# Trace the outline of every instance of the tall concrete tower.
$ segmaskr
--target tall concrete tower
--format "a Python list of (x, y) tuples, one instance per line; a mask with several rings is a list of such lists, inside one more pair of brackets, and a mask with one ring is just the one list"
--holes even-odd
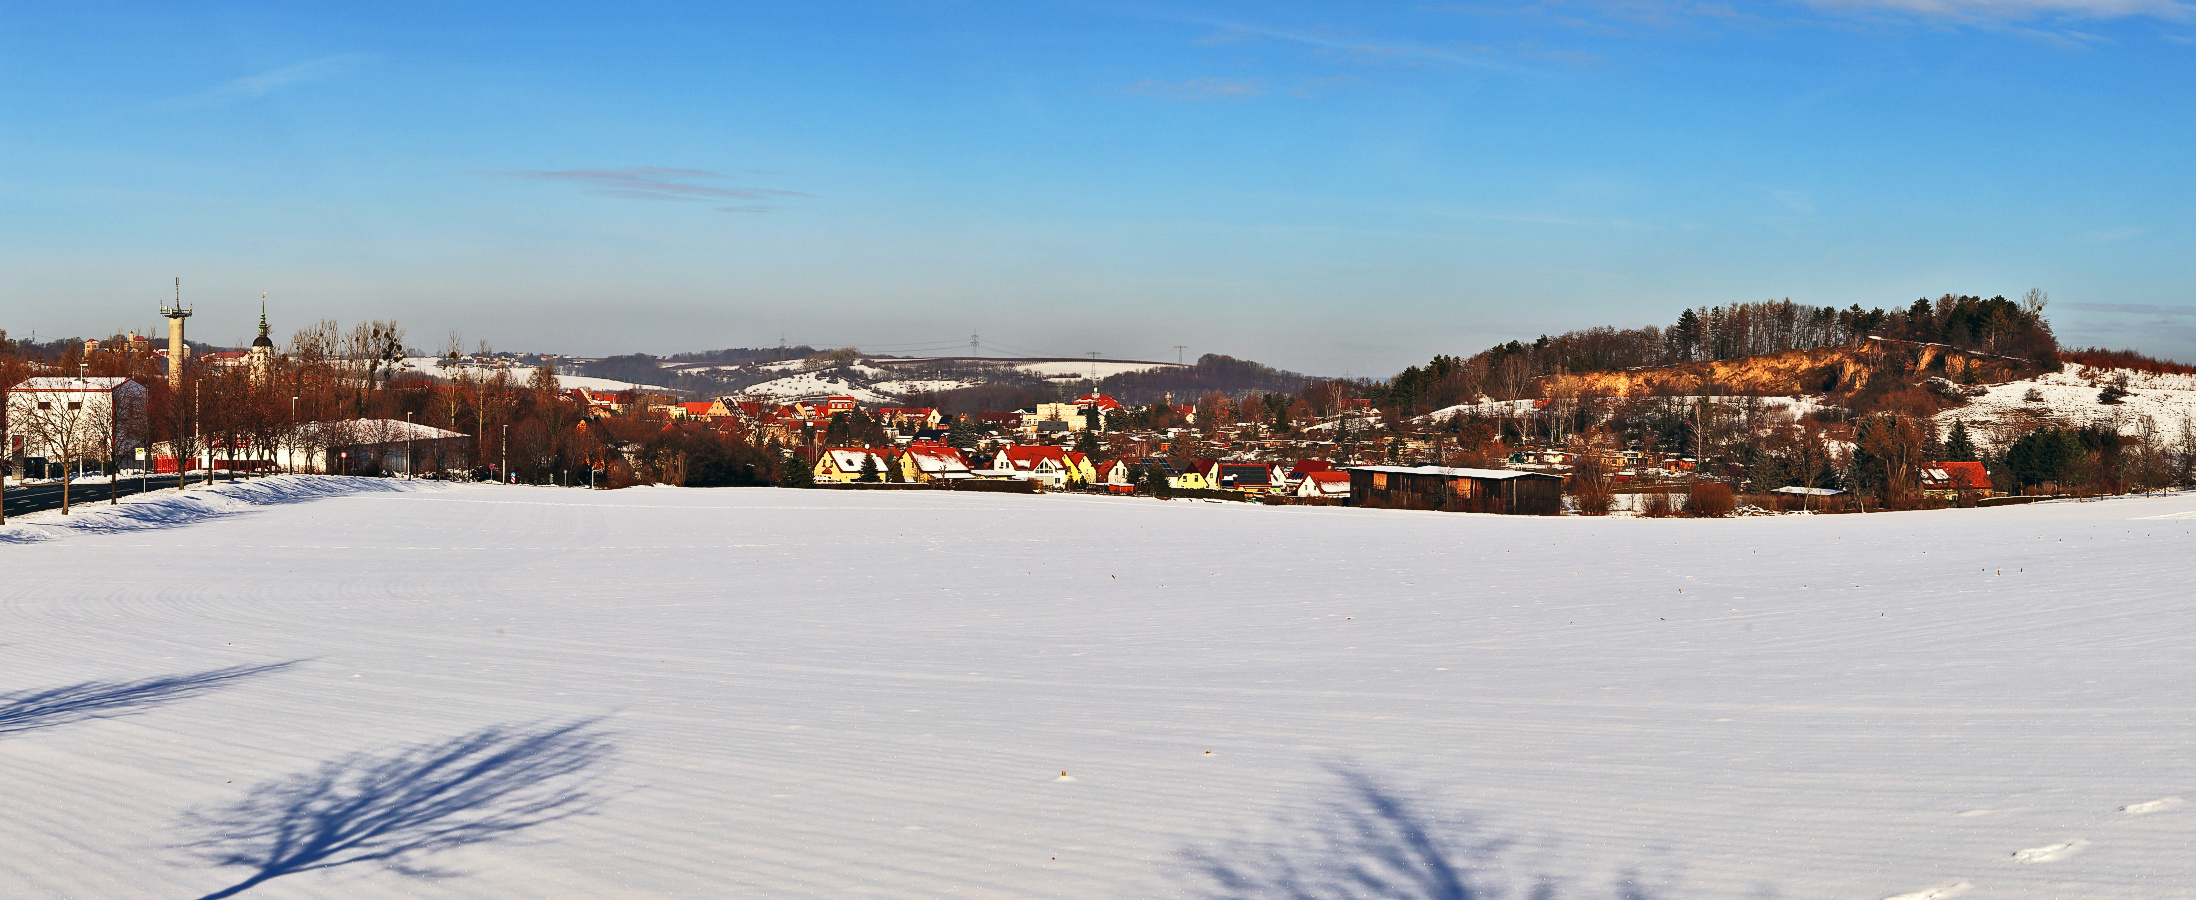
[(185, 338), (185, 320), (193, 314), (193, 308), (184, 308), (180, 301), (180, 277), (175, 280), (176, 297), (173, 306), (162, 306), (161, 313), (169, 322), (169, 342), (168, 375), (171, 388), (180, 388), (183, 366), (189, 353)]

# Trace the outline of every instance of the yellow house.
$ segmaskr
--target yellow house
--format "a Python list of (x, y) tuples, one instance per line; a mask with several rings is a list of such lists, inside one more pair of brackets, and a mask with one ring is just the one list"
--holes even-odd
[(911, 483), (926, 483), (942, 480), (961, 480), (973, 478), (971, 470), (958, 450), (946, 445), (918, 442), (907, 447), (898, 457), (902, 480)]
[(1071, 485), (1089, 485), (1099, 480), (1097, 468), (1087, 454), (1071, 451), (1063, 453), (1066, 463), (1068, 480)]
[(870, 448), (827, 448), (820, 455), (814, 470), (814, 479), (819, 482), (829, 481), (842, 483), (858, 481), (862, 476), (863, 460), (867, 458), (874, 461), (874, 472), (878, 480), (884, 480), (889, 463)]

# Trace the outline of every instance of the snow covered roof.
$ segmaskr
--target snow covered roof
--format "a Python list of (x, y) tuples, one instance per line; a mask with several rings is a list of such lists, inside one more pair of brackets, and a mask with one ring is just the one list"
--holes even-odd
[(968, 472), (969, 468), (957, 449), (947, 446), (918, 444), (909, 446), (904, 452), (910, 456), (918, 470), (927, 473)]
[(310, 442), (331, 445), (398, 442), (412, 440), (431, 440), (470, 437), (463, 433), (398, 419), (361, 419), (307, 423), (301, 428)]
[(1495, 470), (1471, 468), (1430, 466), (1413, 467), (1393, 466), (1358, 466), (1348, 467), (1348, 471), (1358, 471), (1445, 476), (1497, 480), (1502, 480), (1526, 477), (1556, 477), (1538, 473), (1515, 470)]
[(862, 468), (864, 456), (875, 459), (879, 470), (883, 470), (884, 460), (874, 452), (863, 448), (831, 448), (824, 451), (838, 472), (859, 472)]
[(120, 377), (89, 377), (85, 378), (40, 376), (28, 379), (15, 386), (12, 390), (48, 392), (101, 392), (110, 391), (131, 379)]

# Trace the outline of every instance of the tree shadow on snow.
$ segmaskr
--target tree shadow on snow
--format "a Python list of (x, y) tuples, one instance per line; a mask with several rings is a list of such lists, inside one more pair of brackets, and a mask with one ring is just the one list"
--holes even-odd
[(0, 531), (0, 543), (28, 544), (46, 541), (63, 532), (110, 534), (177, 528), (239, 514), (251, 508), (290, 504), (360, 493), (392, 493), (431, 489), (416, 482), (350, 476), (273, 476), (262, 480), (225, 482), (212, 489), (156, 492), (119, 506), (87, 505), (81, 513), (62, 521), (48, 521)]
[(316, 770), (258, 785), (234, 805), (217, 811), (189, 813), (186, 824), (206, 837), (181, 846), (218, 867), (241, 867), (251, 871), (243, 881), (204, 896), (201, 900), (230, 897), (282, 875), (363, 862), (378, 862), (411, 877), (453, 874), (416, 864), (415, 859), (443, 851), (496, 840), (533, 827), (591, 811), (600, 801), (588, 771), (615, 749), (589, 720), (559, 725), (489, 727), (439, 743), (423, 744), (385, 754), (355, 754), (323, 764)]
[[(1468, 818), (1438, 816), (1371, 776), (1336, 764), (1328, 767), (1341, 784), (1310, 813), (1281, 819), (1272, 837), (1186, 848), (1181, 855), (1187, 866), (1180, 871), (1192, 894), (1210, 900), (1486, 900), (1558, 900), (1563, 879), (1542, 873), (1525, 879), (1504, 871), (1499, 859), (1513, 844), (1509, 839), (1485, 834)], [(1615, 900), (1657, 900), (1635, 872), (1628, 872), (1612, 887)]]
[(0, 696), (0, 736), (91, 719), (129, 715), (160, 704), (189, 698), (218, 689), (238, 681), (294, 666), (294, 661), (264, 665), (238, 666), (195, 673), (163, 675), (132, 681), (89, 681), (62, 687)]

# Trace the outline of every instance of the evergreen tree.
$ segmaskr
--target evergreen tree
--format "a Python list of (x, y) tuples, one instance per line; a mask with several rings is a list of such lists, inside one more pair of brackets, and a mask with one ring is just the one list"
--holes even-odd
[(2006, 465), (2017, 482), (2024, 487), (2064, 481), (2076, 458), (2086, 452), (2075, 433), (2046, 426), (2016, 440), (2006, 453)]
[(969, 416), (961, 416), (956, 418), (947, 430), (945, 441), (948, 445), (963, 450), (971, 450), (978, 446), (984, 433)]
[(1095, 433), (1089, 430), (1084, 430), (1078, 434), (1074, 447), (1075, 451), (1094, 457), (1101, 451), (1102, 447)]
[(778, 475), (778, 486), (786, 488), (810, 488), (814, 486), (814, 474), (812, 468), (796, 453), (785, 457), (780, 463)]
[(1979, 457), (1971, 438), (1962, 420), (1956, 420), (1944, 444), (1944, 458), (1948, 461), (1977, 461)]
[(880, 481), (880, 469), (877, 462), (877, 457), (872, 453), (864, 452), (858, 481), (865, 483), (876, 483)]

